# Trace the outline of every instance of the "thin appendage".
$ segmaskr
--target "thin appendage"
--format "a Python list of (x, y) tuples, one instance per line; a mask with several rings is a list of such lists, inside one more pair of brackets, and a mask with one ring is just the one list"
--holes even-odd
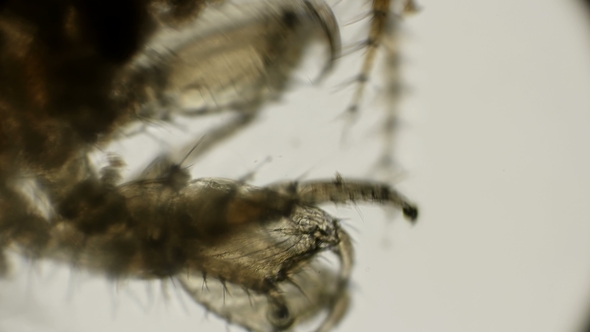
[[(234, 117), (223, 124), (207, 132), (204, 136), (200, 136), (177, 150), (178, 151), (169, 154), (173, 156), (184, 154), (184, 163), (187, 164), (195, 161), (224, 141), (230, 138), (253, 122), (257, 117), (258, 113), (258, 108), (254, 108), (254, 111), (239, 113)], [(188, 150), (191, 153), (187, 154)]]
[(358, 109), (358, 106), (363, 96), (366, 84), (376, 56), (381, 40), (383, 36), (386, 23), (390, 14), (390, 0), (373, 0), (372, 5), (372, 10), (370, 28), (366, 44), (367, 49), (364, 58), (360, 73), (357, 78), (358, 82), (349, 107), (348, 112), (352, 114), (356, 113)]
[(180, 150), (182, 151), (188, 151), (194, 148), (194, 149), (186, 159), (187, 162), (193, 162), (225, 140), (232, 137), (241, 130), (249, 125), (257, 118), (259, 112), (257, 107), (256, 111), (250, 112), (240, 113), (234, 118), (230, 120), (226, 123), (208, 132), (203, 136), (198, 139), (198, 145), (195, 149), (195, 142), (190, 142)]
[(236, 180), (243, 183), (247, 183), (252, 182), (252, 181), (255, 177), (257, 173), (261, 168), (263, 166), (268, 163), (272, 161), (272, 159), (270, 156), (266, 158), (261, 162), (253, 169), (245, 174), (244, 174)]
[(386, 52), (385, 59), (384, 73), (386, 84), (386, 103), (385, 116), (382, 124), (383, 146), (383, 150), (374, 170), (383, 173), (386, 181), (390, 182), (394, 181), (395, 176), (393, 167), (394, 161), (393, 152), (395, 148), (396, 138), (396, 127), (398, 123), (399, 109), (399, 103), (402, 92), (400, 69), (399, 42), (398, 24), (397, 20), (390, 20), (386, 33), (386, 37), (383, 44)]
[(337, 204), (364, 202), (385, 205), (391, 205), (402, 210), (405, 217), (411, 222), (415, 222), (418, 216), (418, 210), (416, 206), (409, 201), (393, 188), (384, 183), (353, 180), (345, 180), (338, 175), (335, 180), (329, 181), (291, 182), (272, 185), (269, 188), (288, 194), (294, 195), (301, 204), (313, 206), (324, 203), (331, 202)]
[(207, 153), (226, 140), (230, 138), (253, 122), (257, 117), (259, 111), (251, 111), (237, 114), (226, 122), (198, 137), (183, 146), (156, 158), (140, 173), (133, 177), (133, 181), (146, 182), (167, 182), (170, 187), (178, 189), (184, 187), (190, 179), (188, 168), (190, 167), (190, 163), (195, 161)]
[(354, 248), (349, 235), (343, 230), (341, 228), (338, 232), (338, 237), (340, 241), (339, 246), (333, 249), (339, 258), (340, 262), (339, 279), (339, 283), (337, 287), (336, 295), (331, 300), (328, 306), (328, 315), (315, 332), (328, 332), (338, 325), (346, 314), (349, 308), (350, 300), (347, 290), (354, 263)]
[[(378, 50), (382, 44), (383, 39), (387, 36), (387, 31), (389, 23), (396, 14), (394, 12), (392, 8), (395, 2), (391, 0), (373, 0), (370, 18), (370, 26), (367, 40), (365, 42), (366, 46), (366, 50), (361, 68), (360, 73), (357, 77), (357, 85), (349, 106), (347, 110), (348, 113), (354, 115), (358, 110), (359, 105), (363, 97), (370, 74), (375, 62), (376, 55)], [(414, 0), (404, 0), (404, 4), (402, 14), (410, 14), (416, 12), (418, 7)]]
[(341, 267), (339, 276), (343, 283), (342, 287), (346, 287), (352, 273), (354, 261), (354, 248), (350, 237), (343, 229), (339, 229), (338, 233), (338, 237), (340, 240), (339, 246), (333, 250), (337, 253), (340, 260)]

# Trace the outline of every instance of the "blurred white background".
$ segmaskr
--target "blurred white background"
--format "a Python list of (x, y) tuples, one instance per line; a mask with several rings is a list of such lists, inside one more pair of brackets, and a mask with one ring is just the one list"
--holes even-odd
[[(402, 59), (405, 94), (400, 104), (401, 112), (395, 161), (402, 166), (397, 187), (419, 204), (422, 213), (415, 228), (408, 225), (399, 217), (393, 218), (378, 207), (326, 207), (332, 214), (343, 217), (356, 243), (357, 254), (352, 293), (354, 306), (337, 331), (456, 332), (569, 332), (575, 332), (590, 309), (590, 215), (586, 201), (590, 196), (590, 17), (580, 0), (523, 0), (517, 1), (421, 0), (423, 12), (405, 20)], [(273, 160), (262, 167), (253, 182), (260, 184), (302, 177), (309, 179), (332, 177), (337, 170), (344, 176), (370, 177), (384, 142), (378, 130), (385, 103), (379, 101), (380, 84), (377, 78), (369, 85), (360, 118), (342, 144), (343, 122), (337, 118), (347, 106), (352, 89), (334, 88), (358, 73), (362, 51), (347, 55), (321, 88), (305, 82), (305, 73), (299, 75), (300, 81), (280, 102), (267, 106), (258, 122), (192, 166), (194, 177), (239, 177), (270, 156)], [(144, 283), (131, 282), (118, 285), (61, 267), (23, 262), (16, 265), (12, 280), (0, 282), (0, 332), (43, 331), (224, 331), (227, 324), (204, 311), (170, 284), (166, 293), (154, 281), (150, 296)], [(132, 172), (167, 147), (145, 137), (113, 147), (124, 155)], [(341, 0), (334, 9), (342, 25), (358, 19), (357, 0)], [(176, 136), (198, 137), (211, 122), (204, 120), (191, 136), (173, 127), (160, 128), (160, 134), (174, 141)], [(366, 20), (343, 27), (346, 43), (362, 39)]]

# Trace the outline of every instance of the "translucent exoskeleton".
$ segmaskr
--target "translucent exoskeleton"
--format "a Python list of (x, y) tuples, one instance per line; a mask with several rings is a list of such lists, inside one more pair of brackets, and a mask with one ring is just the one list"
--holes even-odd
[[(10, 266), (3, 253), (10, 250), (31, 258), (58, 261), (118, 280), (127, 278), (148, 279), (175, 278), (197, 303), (229, 322), (253, 331), (285, 331), (321, 314), (325, 315), (315, 330), (327, 331), (340, 322), (348, 307), (347, 288), (353, 264), (353, 246), (338, 221), (317, 206), (323, 203), (341, 204), (363, 202), (398, 207), (410, 221), (416, 221), (418, 209), (388, 184), (338, 177), (330, 180), (284, 182), (257, 188), (240, 180), (212, 178), (192, 179), (179, 155), (196, 158), (253, 121), (264, 104), (282, 93), (311, 40), (325, 40), (330, 52), (322, 75), (327, 74), (340, 54), (339, 26), (329, 5), (321, 0), (225, 1), (187, 0), (120, 1), (68, 0), (56, 2), (14, 0), (0, 2), (0, 273), (7, 274)], [(108, 166), (99, 169), (90, 161), (89, 154), (130, 133), (156, 122), (219, 112), (234, 112), (235, 118), (154, 161), (135, 178), (122, 184), (120, 170), (126, 162), (119, 156), (110, 155)], [(350, 110), (356, 110), (377, 49), (393, 24), (390, 1), (374, 0), (367, 54)], [(315, 258), (326, 250), (335, 253), (341, 263), (338, 269), (330, 268)], [(218, 294), (231, 294), (231, 301)]]

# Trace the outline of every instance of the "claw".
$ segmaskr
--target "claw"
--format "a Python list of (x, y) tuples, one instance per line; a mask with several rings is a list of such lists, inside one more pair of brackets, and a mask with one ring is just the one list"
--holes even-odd
[(330, 54), (325, 66), (321, 72), (318, 81), (321, 81), (333, 68), (336, 61), (340, 56), (341, 52), (341, 42), (340, 33), (337, 21), (329, 5), (322, 1), (305, 1), (306, 5), (309, 9), (316, 17), (324, 32), (330, 48)]

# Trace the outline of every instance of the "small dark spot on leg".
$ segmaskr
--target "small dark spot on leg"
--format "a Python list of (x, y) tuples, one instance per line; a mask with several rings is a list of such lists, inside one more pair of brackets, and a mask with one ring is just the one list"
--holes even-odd
[(417, 208), (415, 206), (409, 205), (407, 205), (403, 207), (403, 212), (404, 216), (410, 220), (411, 222), (415, 222), (417, 219), (419, 213)]

